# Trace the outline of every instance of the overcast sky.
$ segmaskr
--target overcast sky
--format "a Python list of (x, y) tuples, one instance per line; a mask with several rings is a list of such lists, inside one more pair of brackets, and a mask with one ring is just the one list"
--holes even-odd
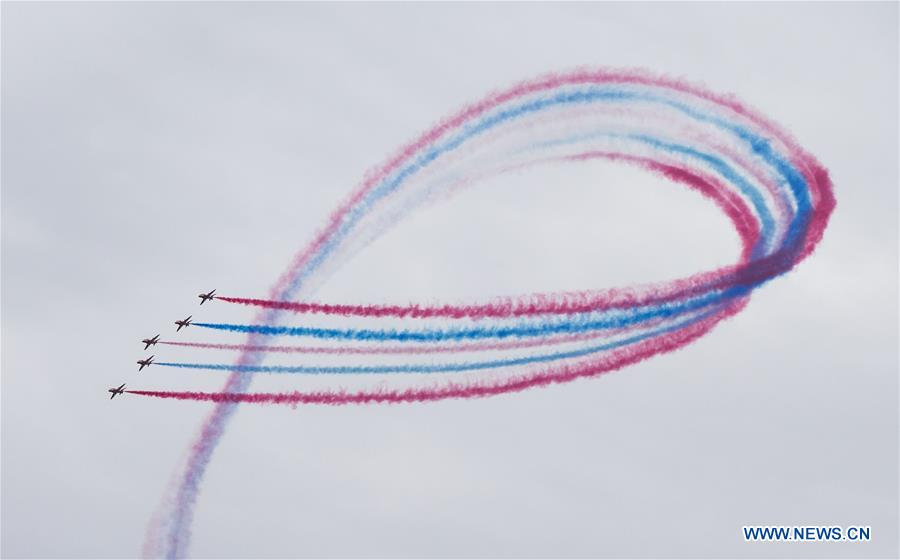
[[(252, 312), (217, 303), (198, 309), (195, 294), (212, 288), (231, 295), (262, 296), (313, 232), (369, 168), (438, 119), (490, 91), (541, 73), (585, 64), (638, 67), (688, 78), (717, 91), (734, 93), (791, 131), (832, 173), (838, 206), (818, 251), (791, 273), (757, 291), (745, 311), (688, 348), (599, 379), (479, 401), (385, 407), (315, 408), (241, 407), (213, 459), (197, 505), (192, 554), (199, 557), (396, 556), (709, 557), (896, 557), (898, 553), (898, 4), (410, 4), (2, 3), (2, 556), (6, 557), (132, 557), (139, 554), (148, 521), (210, 405), (126, 397), (110, 402), (105, 388), (125, 382), (134, 388), (217, 389), (222, 375), (152, 369), (136, 374), (141, 337), (175, 335), (172, 321), (192, 313), (203, 319), (246, 323)], [(600, 166), (522, 174), (468, 192), (413, 216), (349, 262), (318, 293), (326, 301), (454, 300), (527, 292), (610, 287), (681, 276), (734, 261), (739, 245), (725, 218), (694, 194), (630, 170)], [(752, 525), (871, 525), (870, 543), (744, 543), (740, 527)], [(228, 355), (157, 349), (162, 358), (209, 361)], [(299, 379), (257, 379), (253, 388), (298, 387)], [(223, 335), (190, 332), (193, 339), (238, 341)]]

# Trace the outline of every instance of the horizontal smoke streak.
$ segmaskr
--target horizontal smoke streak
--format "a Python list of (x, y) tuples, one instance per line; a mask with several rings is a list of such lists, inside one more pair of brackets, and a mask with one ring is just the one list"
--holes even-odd
[(225, 392), (215, 393), (160, 391), (125, 391), (132, 394), (167, 399), (219, 402), (293, 405), (306, 404), (344, 405), (349, 404), (426, 402), (450, 399), (488, 397), (552, 384), (569, 382), (582, 377), (590, 377), (613, 371), (639, 362), (659, 353), (672, 351), (685, 345), (707, 332), (719, 321), (731, 315), (737, 310), (733, 308), (725, 313), (676, 332), (671, 335), (648, 340), (631, 348), (620, 349), (600, 358), (529, 374), (520, 375), (493, 382), (459, 383), (447, 383), (438, 386), (397, 390), (384, 389), (357, 392), (337, 391), (270, 393), (235, 393)]
[[(413, 343), (393, 346), (381, 344), (374, 346), (294, 346), (229, 344), (171, 341), (159, 341), (159, 344), (202, 349), (223, 350), (234, 350), (246, 352), (315, 354), (332, 355), (405, 355), (478, 352), (513, 350), (560, 345), (593, 340), (615, 335), (630, 329), (610, 329), (599, 333), (594, 332), (572, 335), (557, 336), (534, 339), (505, 341), (493, 343), (471, 343), (427, 344)], [(646, 326), (655, 326), (662, 321), (647, 321)]]
[(662, 305), (642, 310), (629, 311), (616, 316), (595, 319), (575, 317), (569, 320), (541, 322), (525, 322), (518, 325), (463, 328), (404, 330), (341, 329), (306, 327), (279, 327), (264, 325), (246, 325), (193, 322), (198, 327), (235, 332), (250, 333), (268, 336), (289, 336), (328, 339), (366, 341), (390, 341), (433, 342), (474, 339), (524, 337), (544, 337), (552, 335), (609, 329), (619, 329), (651, 320), (671, 318), (746, 295), (749, 290), (744, 287), (736, 287), (720, 294), (709, 295), (679, 304)]
[(157, 362), (156, 365), (176, 368), (227, 371), (247, 373), (304, 374), (320, 375), (325, 374), (377, 374), (400, 373), (446, 373), (470, 371), (529, 365), (581, 357), (632, 344), (681, 329), (694, 322), (710, 316), (713, 313), (709, 312), (696, 317), (670, 326), (631, 336), (618, 340), (575, 350), (490, 361), (437, 364), (409, 364), (378, 366), (280, 366), (182, 363), (174, 362)]

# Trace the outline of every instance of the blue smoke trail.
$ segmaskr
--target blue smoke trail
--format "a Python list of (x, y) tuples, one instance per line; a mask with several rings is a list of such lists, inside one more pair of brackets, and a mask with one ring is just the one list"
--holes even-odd
[(306, 374), (316, 375), (325, 374), (369, 374), (412, 373), (421, 374), (462, 372), (534, 364), (581, 357), (633, 344), (654, 337), (681, 329), (713, 315), (720, 308), (716, 308), (692, 318), (675, 324), (618, 340), (575, 350), (500, 360), (441, 364), (417, 364), (374, 366), (275, 366), (160, 362), (156, 365), (179, 368), (226, 371), (247, 373)]
[(596, 330), (624, 328), (649, 320), (673, 318), (685, 313), (695, 311), (711, 305), (718, 305), (730, 300), (747, 294), (752, 289), (743, 285), (714, 294), (708, 294), (680, 304), (647, 307), (644, 311), (626, 312), (623, 316), (591, 320), (578, 319), (561, 320), (553, 322), (521, 323), (513, 326), (440, 329), (377, 330), (371, 329), (344, 329), (258, 325), (247, 325), (212, 323), (193, 323), (198, 327), (235, 332), (260, 334), (267, 336), (304, 336), (321, 339), (369, 341), (436, 342), (494, 338), (499, 339), (509, 338), (542, 337), (557, 334), (572, 334)]

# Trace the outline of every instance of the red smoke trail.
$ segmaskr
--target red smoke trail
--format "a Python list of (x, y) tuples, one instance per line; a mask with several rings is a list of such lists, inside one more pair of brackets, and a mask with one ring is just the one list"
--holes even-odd
[(537, 372), (508, 378), (498, 382), (476, 382), (469, 384), (451, 382), (443, 386), (426, 388), (411, 388), (400, 390), (383, 389), (356, 392), (338, 391), (267, 393), (139, 391), (125, 391), (132, 394), (157, 398), (225, 403), (244, 403), (290, 405), (309, 404), (341, 405), (356, 404), (425, 402), (459, 398), (479, 398), (520, 391), (551, 384), (568, 382), (580, 378), (600, 375), (640, 362), (660, 353), (671, 352), (686, 345), (707, 333), (719, 322), (739, 312), (749, 299), (745, 298), (728, 307), (718, 314), (666, 336), (645, 341), (630, 347), (615, 350), (601, 357)]

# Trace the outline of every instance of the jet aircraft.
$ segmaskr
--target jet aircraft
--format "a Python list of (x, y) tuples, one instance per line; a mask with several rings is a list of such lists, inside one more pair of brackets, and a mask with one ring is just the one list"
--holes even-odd
[(198, 296), (201, 300), (200, 305), (201, 305), (207, 301), (211, 300), (215, 298), (215, 289), (213, 289), (213, 290), (209, 292), (204, 294), (204, 293), (199, 294)]
[(145, 350), (149, 348), (151, 346), (156, 344), (159, 340), (160, 334), (158, 334), (151, 338), (143, 339), (141, 342), (145, 344)]
[(139, 369), (139, 373), (144, 367), (149, 367), (153, 362), (154, 357), (152, 354), (150, 357), (143, 360), (138, 360), (136, 363), (140, 365)]
[(119, 386), (119, 387), (115, 388), (111, 388), (107, 391), (112, 394), (111, 395), (110, 400), (111, 400), (116, 396), (124, 393), (124, 387), (127, 385), (124, 383)]

